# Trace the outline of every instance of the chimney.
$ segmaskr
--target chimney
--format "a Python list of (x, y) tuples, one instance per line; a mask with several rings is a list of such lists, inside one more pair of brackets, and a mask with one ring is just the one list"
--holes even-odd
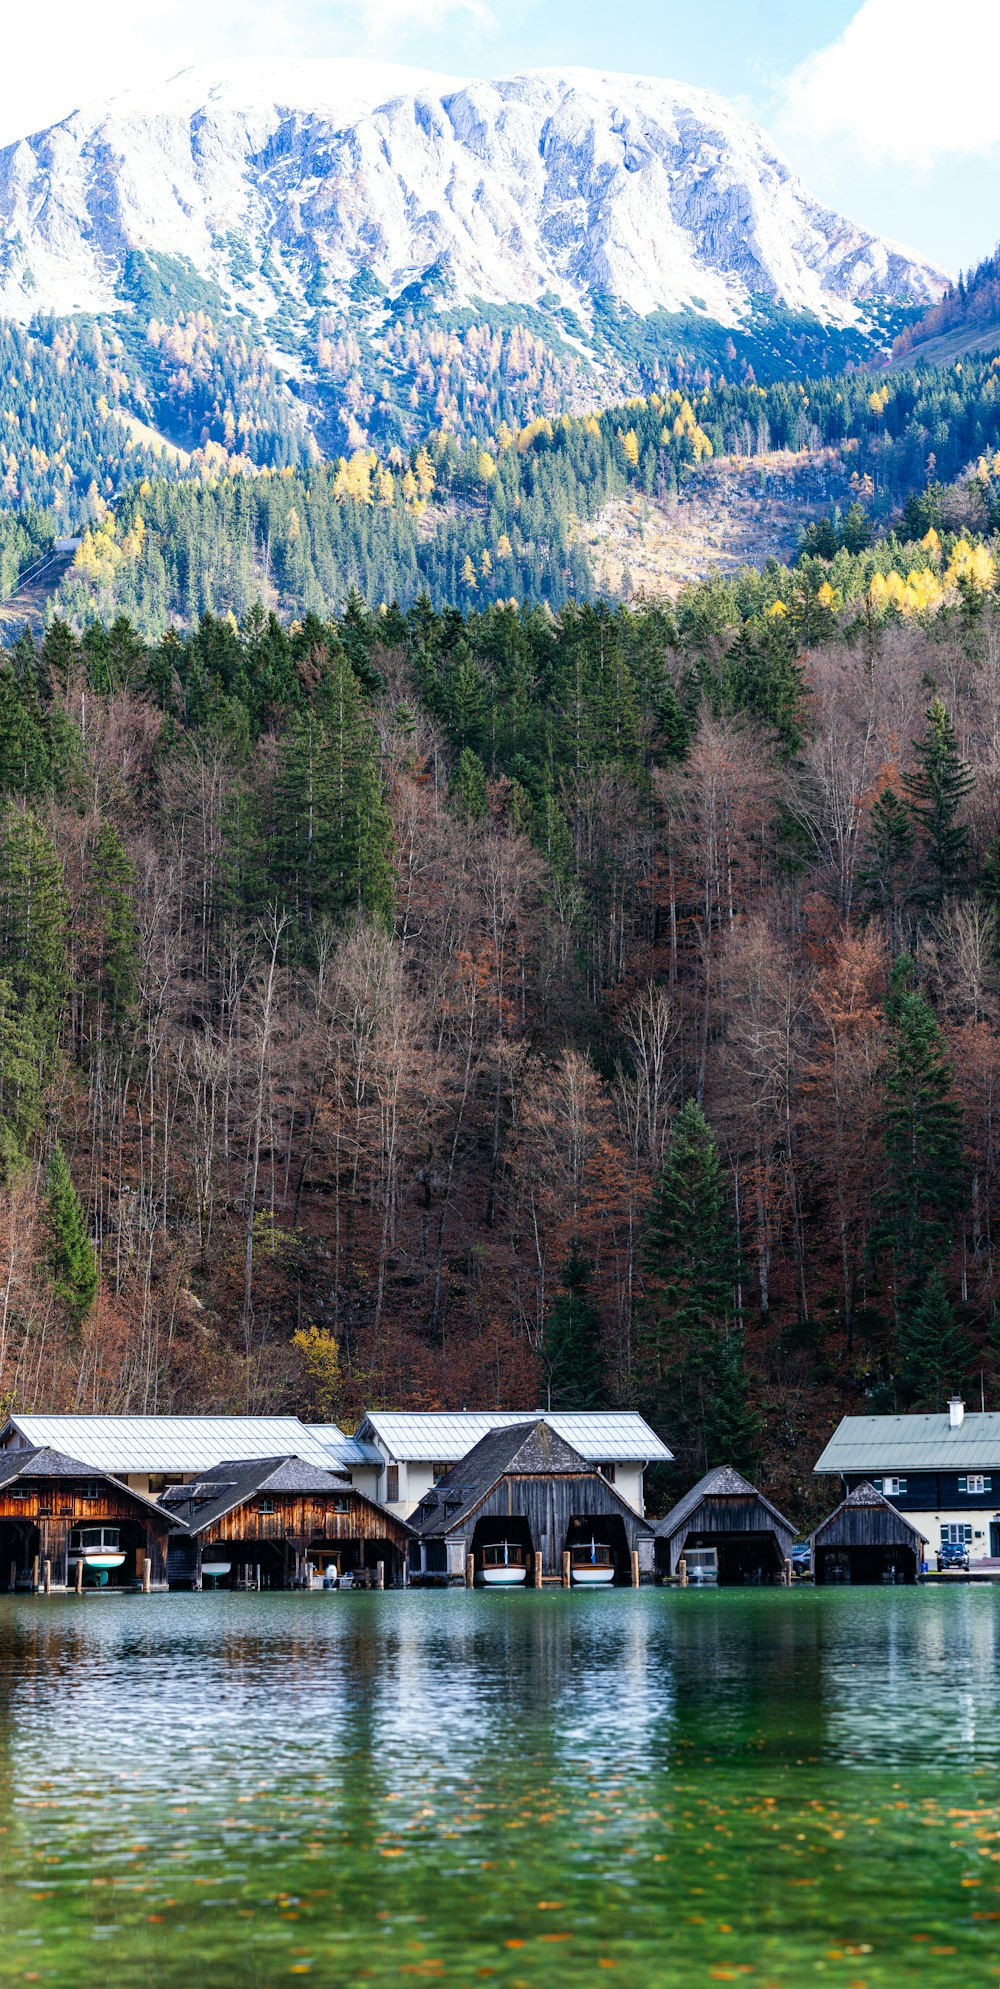
[(949, 1400), (949, 1419), (950, 1427), (954, 1429), (960, 1428), (964, 1422), (965, 1407), (963, 1398), (955, 1396)]

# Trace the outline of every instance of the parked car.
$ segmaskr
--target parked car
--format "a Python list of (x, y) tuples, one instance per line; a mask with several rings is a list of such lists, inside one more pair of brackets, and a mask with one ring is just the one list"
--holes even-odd
[(950, 1569), (969, 1569), (969, 1551), (967, 1543), (943, 1541), (939, 1550), (937, 1558), (939, 1571)]
[(812, 1575), (812, 1561), (809, 1541), (793, 1542), (791, 1549), (792, 1578), (804, 1579)]

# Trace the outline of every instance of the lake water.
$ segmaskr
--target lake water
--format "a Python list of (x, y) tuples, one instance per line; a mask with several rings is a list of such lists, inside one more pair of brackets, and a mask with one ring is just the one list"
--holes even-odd
[(559, 1989), (617, 1982), (625, 1989), (711, 1984), (1000, 1986), (1000, 1591), (961, 1589), (473, 1594), (173, 1595), (0, 1600), (0, 1983), (256, 1989), (300, 1975), (330, 1985), (493, 1982), (504, 1989)]

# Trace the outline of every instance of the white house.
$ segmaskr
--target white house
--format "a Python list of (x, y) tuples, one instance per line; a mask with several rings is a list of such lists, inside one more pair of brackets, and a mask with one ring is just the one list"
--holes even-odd
[[(629, 1411), (551, 1411), (538, 1408), (502, 1411), (370, 1411), (363, 1419), (353, 1439), (340, 1439), (377, 1453), (381, 1462), (376, 1488), (370, 1493), (400, 1517), (409, 1517), (432, 1486), (464, 1458), (484, 1436), (505, 1427), (542, 1420), (591, 1464), (595, 1465), (638, 1514), (644, 1514), (643, 1476), (649, 1462), (669, 1462), (673, 1454), (638, 1413)], [(367, 1474), (370, 1467), (345, 1464), (354, 1483), (364, 1491), (358, 1473)]]
[(945, 1411), (928, 1414), (848, 1416), (843, 1419), (814, 1467), (815, 1473), (839, 1477), (845, 1495), (867, 1481), (921, 1527), (934, 1557), (942, 1543), (953, 1542), (967, 1546), (970, 1563), (1000, 1558), (1000, 1412), (967, 1412), (961, 1399), (955, 1397)]

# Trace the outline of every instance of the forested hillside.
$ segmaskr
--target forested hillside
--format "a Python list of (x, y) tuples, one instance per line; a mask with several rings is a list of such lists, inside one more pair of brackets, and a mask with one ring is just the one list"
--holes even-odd
[(212, 616), (150, 644), (124, 619), (20, 640), (0, 672), (0, 1123), (2, 1127), (0, 1386), (21, 1406), (301, 1409), (346, 1417), (374, 1402), (636, 1402), (671, 1437), (683, 1474), (722, 1454), (759, 1467), (802, 1508), (818, 1438), (841, 1408), (932, 1404), (955, 1385), (1000, 1384), (993, 1229), (999, 1193), (994, 1099), (1000, 1058), (1000, 822), (996, 775), (1000, 615), (994, 554), (983, 538), (915, 517), (920, 539), (835, 548), (658, 606), (437, 610), (423, 592), (407, 614), (350, 600), (339, 619)]

